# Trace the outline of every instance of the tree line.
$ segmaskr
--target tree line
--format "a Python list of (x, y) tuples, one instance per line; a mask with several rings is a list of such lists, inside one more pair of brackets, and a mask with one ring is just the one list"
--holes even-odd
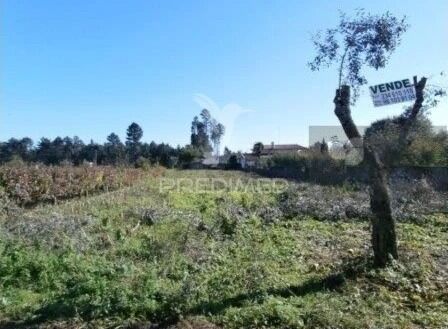
[(27, 137), (19, 139), (12, 138), (5, 142), (0, 142), (0, 163), (4, 163), (15, 160), (27, 162), (37, 162), (49, 165), (57, 165), (68, 163), (75, 165), (79, 165), (84, 162), (88, 162), (100, 165), (115, 165), (136, 164), (141, 157), (153, 163), (159, 163), (163, 165), (170, 166), (170, 158), (175, 155), (179, 150), (165, 143), (158, 144), (154, 142), (148, 143), (142, 142), (143, 130), (138, 124), (134, 122), (127, 128), (126, 137), (126, 141), (122, 142), (118, 135), (115, 132), (108, 135), (105, 143), (101, 144), (97, 143), (92, 140), (87, 144), (77, 136), (71, 137), (57, 137), (52, 140), (45, 137), (41, 138), (36, 145), (31, 138)]
[(126, 139), (124, 143), (116, 133), (112, 133), (107, 136), (106, 142), (102, 144), (91, 141), (86, 143), (78, 137), (57, 137), (52, 140), (43, 136), (36, 144), (30, 137), (19, 138), (11, 138), (5, 142), (0, 142), (0, 163), (4, 164), (13, 161), (42, 163), (48, 165), (58, 165), (65, 164), (80, 165), (87, 162), (97, 165), (133, 165), (139, 167), (158, 164), (166, 167), (185, 166), (194, 161), (203, 158), (209, 152), (215, 151), (219, 156), (219, 142), (224, 132), (224, 126), (213, 119), (208, 110), (201, 111), (201, 120), (195, 117), (192, 124), (191, 132), (191, 144), (182, 147), (180, 146), (174, 147), (166, 143), (157, 144), (153, 141), (149, 143), (142, 142), (143, 130), (140, 125), (134, 122), (129, 125), (126, 132)]

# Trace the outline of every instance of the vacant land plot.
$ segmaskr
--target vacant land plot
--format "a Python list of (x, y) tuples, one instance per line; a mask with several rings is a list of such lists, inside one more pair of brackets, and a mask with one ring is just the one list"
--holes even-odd
[[(27, 210), (3, 200), (0, 227), (0, 328), (364, 328), (439, 328), (448, 326), (448, 220), (445, 196), (435, 192), (421, 193), (422, 186), (398, 190), (394, 199), (397, 218), (401, 260), (386, 269), (371, 269), (367, 193), (362, 186), (327, 187), (279, 182), (264, 180), (261, 189), (257, 184), (257, 177), (235, 172), (209, 171), (167, 171), (162, 178), (145, 174), (137, 184), (111, 192), (65, 201), (56, 205), (42, 204)], [(429, 200), (417, 200), (412, 194), (429, 196)], [(424, 206), (432, 201), (431, 211)]]

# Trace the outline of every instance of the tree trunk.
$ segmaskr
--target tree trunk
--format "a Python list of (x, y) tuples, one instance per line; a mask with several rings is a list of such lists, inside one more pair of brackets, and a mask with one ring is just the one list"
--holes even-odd
[(335, 106), (335, 113), (339, 120), (348, 138), (354, 147), (364, 151), (364, 158), (369, 170), (371, 208), (372, 214), (372, 245), (374, 253), (374, 262), (376, 266), (384, 266), (389, 262), (390, 256), (394, 258), (398, 258), (395, 224), (392, 214), (389, 192), (387, 186), (387, 173), (375, 150), (369, 146), (364, 144), (361, 136), (352, 118), (350, 108), (350, 86), (343, 86), (336, 91), (336, 96), (334, 100)]
[[(345, 85), (336, 91), (336, 95), (334, 100), (335, 106), (335, 113), (352, 145), (359, 150), (363, 149), (365, 163), (368, 165), (370, 186), (370, 205), (372, 213), (372, 245), (374, 253), (374, 262), (376, 266), (382, 267), (388, 264), (390, 257), (397, 259), (398, 258), (395, 222), (392, 215), (391, 202), (388, 186), (388, 173), (377, 152), (373, 147), (363, 140), (352, 118), (350, 108), (350, 87)], [(424, 96), (423, 92), (427, 81), (428, 80), (424, 77), (417, 81), (417, 77), (414, 77), (414, 86), (416, 93), (416, 99), (408, 116), (402, 122), (399, 140), (400, 149), (404, 150), (409, 141), (408, 140), (411, 125), (415, 121), (423, 106)]]
[(392, 216), (392, 212), (389, 192), (388, 187), (388, 174), (385, 168), (381, 162), (376, 151), (367, 145), (364, 145), (364, 158), (368, 167), (370, 187), (370, 206), (372, 213), (372, 217), (371, 221), (372, 225), (372, 245), (374, 253), (374, 264), (379, 267), (384, 267), (389, 261), (391, 257), (397, 260), (398, 256), (397, 247), (397, 242), (395, 230), (395, 222)]

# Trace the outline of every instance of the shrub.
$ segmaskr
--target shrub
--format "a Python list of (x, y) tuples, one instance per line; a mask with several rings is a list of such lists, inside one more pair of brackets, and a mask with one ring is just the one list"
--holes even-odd
[(345, 164), (343, 160), (338, 160), (333, 158), (327, 154), (314, 154), (309, 157), (309, 176), (312, 181), (323, 184), (331, 184), (342, 183), (345, 179)]
[(266, 161), (265, 167), (270, 168), (278, 168), (290, 170), (297, 173), (296, 176), (323, 184), (334, 184), (343, 182), (345, 178), (345, 165), (344, 160), (336, 159), (333, 158), (328, 154), (317, 152), (309, 152), (303, 155), (295, 153), (283, 154), (275, 155)]
[(241, 169), (241, 165), (238, 160), (238, 158), (236, 154), (231, 154), (226, 165), (226, 169), (232, 170), (236, 170)]
[(202, 157), (203, 153), (200, 149), (190, 145), (188, 145), (181, 149), (181, 150), (179, 154), (179, 163), (180, 167), (186, 168), (190, 166), (194, 161), (199, 159)]
[(267, 163), (268, 166), (274, 166), (290, 168), (301, 170), (306, 168), (309, 167), (309, 158), (302, 155), (300, 155), (296, 153), (291, 153), (287, 154), (282, 154), (274, 155)]
[(125, 186), (129, 186), (138, 180), (142, 175), (142, 171), (137, 169), (125, 168), (101, 167), (58, 167), (35, 165), (22, 165), (18, 166), (6, 166), (0, 167), (0, 184), (7, 196), (22, 206), (27, 206), (35, 204), (39, 202), (55, 202), (59, 200), (86, 195), (97, 192), (113, 190)]
[(135, 167), (138, 168), (145, 170), (149, 170), (151, 168), (151, 164), (150, 160), (144, 157), (140, 156), (136, 161), (135, 163)]

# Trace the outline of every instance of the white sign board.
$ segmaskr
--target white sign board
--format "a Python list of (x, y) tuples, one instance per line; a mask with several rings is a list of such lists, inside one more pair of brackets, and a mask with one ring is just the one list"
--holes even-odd
[(410, 81), (410, 79), (406, 79), (380, 84), (369, 87), (371, 96), (375, 107), (389, 105), (404, 102), (411, 101), (416, 98), (414, 85)]

